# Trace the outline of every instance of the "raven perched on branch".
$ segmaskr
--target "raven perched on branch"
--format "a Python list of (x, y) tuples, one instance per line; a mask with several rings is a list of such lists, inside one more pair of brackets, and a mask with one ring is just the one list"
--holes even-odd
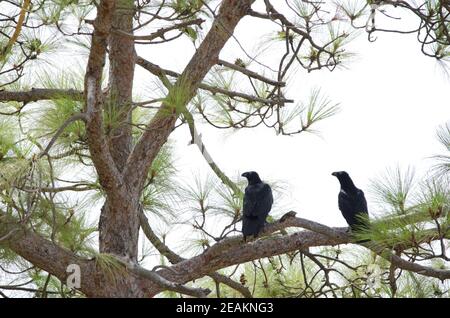
[(364, 194), (364, 192), (356, 187), (347, 172), (344, 171), (332, 172), (333, 176), (337, 177), (340, 183), (341, 187), (338, 197), (338, 202), (339, 208), (342, 213), (352, 232), (356, 232), (367, 227), (368, 213), (367, 203)]
[(263, 228), (266, 223), (266, 219), (271, 209), (273, 202), (273, 197), (271, 187), (267, 184), (261, 181), (259, 176), (256, 172), (252, 171), (243, 173), (242, 176), (248, 179), (248, 185), (245, 190), (243, 205), (242, 231), (245, 241), (248, 236), (253, 236), (257, 237), (259, 233)]

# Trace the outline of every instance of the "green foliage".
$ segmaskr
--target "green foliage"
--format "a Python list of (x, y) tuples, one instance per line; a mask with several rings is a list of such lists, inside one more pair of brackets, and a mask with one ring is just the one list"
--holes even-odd
[(84, 8), (90, 6), (92, 9), (92, 1), (84, 0), (54, 0), (50, 1), (45, 1), (42, 6), (40, 10), (36, 13), (40, 18), (44, 24), (55, 24), (68, 17), (69, 13), (73, 13), (78, 12), (77, 8)]
[[(2, 112), (20, 112), (8, 117), (0, 116), (0, 217), (7, 216), (25, 222), (33, 231), (80, 256), (95, 257), (96, 264), (114, 282), (120, 280), (126, 269), (113, 255), (96, 253), (97, 205), (104, 197), (86, 147), (86, 130), (81, 121), (71, 123), (58, 138), (51, 152), (52, 158), (38, 156), (61, 126), (74, 114), (83, 111), (83, 101), (74, 101), (68, 96), (61, 95), (49, 101), (31, 102), (27, 104), (12, 102), (2, 104)], [(402, 274), (397, 270), (397, 292), (388, 284), (389, 262), (356, 245), (345, 247), (312, 248), (224, 269), (220, 272), (241, 283), (256, 297), (448, 297), (448, 282), (443, 283), (410, 273)], [(211, 124), (226, 128), (249, 128), (263, 124), (285, 134), (291, 134), (303, 131), (315, 132), (314, 125), (337, 114), (339, 108), (315, 88), (304, 103), (291, 105), (287, 102), (271, 103), (263, 99), (284, 98), (284, 88), (278, 88), (236, 71), (217, 66), (208, 75), (207, 81), (211, 92), (194, 92), (186, 78), (163, 80), (164, 92), (160, 95), (166, 116), (180, 116), (181, 121), (189, 120), (187, 109)], [(98, 1), (82, 0), (51, 0), (34, 3), (26, 22), (41, 26), (23, 29), (18, 40), (8, 52), (0, 51), (1, 69), (16, 68), (16, 78), (3, 75), (1, 84), (7, 83), (6, 90), (21, 90), (37, 88), (84, 90), (85, 59), (77, 69), (71, 66), (78, 58), (72, 57), (75, 43), (86, 50), (90, 48), (91, 19)], [(196, 179), (181, 188), (174, 162), (172, 145), (168, 143), (162, 148), (149, 170), (141, 198), (142, 207), (152, 220), (167, 222), (164, 229), (173, 230), (177, 224), (189, 225), (189, 231), (182, 253), (199, 253), (219, 241), (238, 232), (237, 223), (242, 213), (242, 195), (237, 195), (216, 178)], [(373, 218), (369, 227), (356, 234), (355, 239), (370, 239), (372, 243), (390, 247), (407, 247), (404, 252), (414, 254), (433, 237), (448, 237), (450, 196), (449, 185), (450, 158), (447, 154), (437, 156), (437, 175), (418, 182), (412, 170), (390, 169), (386, 175), (375, 181), (373, 190), (384, 210), (383, 217)], [(296, 62), (309, 71), (326, 67), (331, 69), (352, 57), (346, 47), (353, 35), (342, 23), (342, 12), (353, 22), (367, 17), (368, 3), (349, 1), (338, 5), (340, 11), (328, 11), (325, 3), (322, 12), (329, 12), (325, 19), (319, 18), (316, 3), (298, 0), (289, 2), (294, 18), (289, 30), (278, 25), (263, 40), (268, 47), (290, 47), (280, 66), (278, 81), (286, 82), (295, 71), (281, 72), (286, 63)], [(171, 14), (161, 23), (187, 21), (201, 15), (207, 15), (209, 1), (193, 0), (166, 0), (160, 15)], [(45, 297), (44, 288), (58, 296), (79, 296), (69, 292), (59, 280), (41, 270), (34, 269), (23, 275), (33, 281), (37, 297)], [(109, 96), (104, 105), (104, 129), (108, 137), (128, 119), (128, 107), (118, 107), (117, 98)], [(132, 114), (132, 136), (134, 145), (143, 132), (143, 128), (153, 117), (157, 111), (136, 107)], [(256, 64), (267, 71), (270, 79), (278, 71), (266, 66), (260, 50), (255, 54), (243, 53), (233, 61), (237, 65), (251, 72)], [(446, 60), (450, 55), (446, 42), (448, 23), (435, 23), (438, 27), (432, 31), (437, 42), (431, 46), (438, 59)], [(20, 271), (31, 265), (3, 245), (0, 249), (0, 262)], [(6, 46), (16, 24), (6, 20), (0, 23), (0, 49)], [(450, 128), (448, 124), (439, 130), (438, 137), (446, 151), (450, 151)], [(202, 35), (200, 28), (189, 26), (179, 29), (195, 43)], [(424, 8), (433, 23), (440, 5), (440, 1), (427, 1)], [(241, 297), (240, 293), (222, 284), (220, 288), (220, 297)], [(278, 182), (270, 181), (277, 203), (281, 201), (281, 187)], [(215, 283), (206, 277), (194, 282), (215, 291)], [(448, 264), (441, 260), (423, 261), (431, 266), (444, 269)], [(153, 9), (163, 2), (141, 1), (142, 9)], [(48, 53), (69, 53), (68, 61), (55, 59)], [(23, 59), (29, 59), (34, 67), (21, 74)], [(119, 10), (137, 4), (131, 0), (118, 2)], [(374, 273), (378, 270), (383, 284), (373, 286)], [(149, 254), (148, 245), (142, 244), (142, 258)], [(242, 191), (246, 184), (239, 178), (235, 182)], [(269, 221), (276, 217), (278, 206), (274, 206)], [(178, 297), (177, 293), (164, 291), (163, 296)], [(60, 191), (58, 187), (72, 187), (71, 192)], [(68, 161), (78, 170), (68, 172)], [(276, 50), (267, 50), (271, 58)], [(87, 188), (77, 194), (80, 186)], [(294, 49), (302, 43), (300, 51)], [(86, 35), (74, 35), (79, 31)]]
[(349, 18), (351, 22), (366, 15), (366, 11), (367, 3), (366, 5), (363, 1), (355, 0), (351, 0), (349, 1), (341, 1), (337, 2), (338, 8), (340, 10)]
[(84, 214), (78, 213), (80, 215), (74, 215), (75, 213), (74, 209), (69, 209), (66, 215), (63, 215), (62, 224), (59, 224), (58, 228), (57, 239), (60, 245), (65, 247), (70, 250), (74, 252), (83, 254), (91, 249), (91, 244), (92, 234), (97, 231), (97, 226), (87, 226)]
[(167, 95), (164, 99), (163, 103), (167, 106), (167, 110), (165, 115), (169, 116), (175, 114), (181, 114), (186, 110), (186, 106), (192, 95), (190, 86), (188, 85), (186, 80), (179, 79), (176, 84), (171, 87)]
[(120, 263), (113, 255), (102, 253), (95, 254), (96, 267), (97, 265), (106, 275), (109, 280), (115, 284), (117, 284), (121, 277), (125, 274), (126, 270), (123, 264)]
[(386, 173), (377, 179), (374, 179), (372, 183), (372, 190), (378, 202), (385, 206), (386, 204), (388, 210), (393, 210), (398, 214), (403, 214), (407, 212), (410, 194), (414, 184), (414, 170), (410, 168), (403, 172), (399, 167), (395, 168), (391, 168), (387, 169)]
[(221, 200), (221, 204), (217, 208), (217, 212), (221, 215), (225, 215), (232, 218), (233, 220), (237, 220), (242, 214), (241, 210), (243, 205), (243, 194), (242, 187), (240, 195), (235, 195), (233, 191), (228, 187), (217, 187), (216, 191)]
[(355, 38), (356, 33), (350, 31), (346, 28), (342, 28), (342, 24), (335, 24), (331, 23), (328, 25), (328, 29), (330, 44), (325, 48), (330, 51), (335, 58), (335, 63), (338, 65), (343, 65), (342, 63), (351, 59), (355, 54), (343, 48), (346, 46)]
[(402, 279), (399, 283), (399, 289), (396, 296), (399, 298), (403, 297), (410, 298), (435, 298), (448, 297), (448, 289), (445, 293), (445, 286), (440, 285), (431, 279), (409, 272), (404, 275)]
[[(38, 107), (32, 107), (29, 112), (22, 114), (26, 121), (28, 129), (27, 136), (29, 140), (40, 148), (44, 148), (54, 135), (57, 130), (72, 116), (83, 111), (83, 101), (74, 100), (71, 96), (65, 96), (61, 92), (61, 95), (49, 101), (40, 102)], [(36, 81), (35, 85), (50, 89), (66, 89), (83, 90), (83, 81), (81, 69), (77, 71), (54, 74), (52, 72), (42, 71)], [(58, 137), (52, 150), (52, 154), (64, 153), (76, 147), (81, 147), (85, 145), (86, 138), (85, 133), (85, 127), (83, 121), (74, 121), (67, 126), (62, 134)]]
[(204, 2), (201, 0), (171, 0), (168, 4), (168, 6), (172, 8), (178, 15), (183, 16), (191, 16), (199, 11), (202, 7)]
[[(260, 298), (295, 297), (304, 287), (304, 278), (298, 262), (297, 261), (291, 262), (285, 257), (279, 258), (274, 256), (273, 258), (257, 260), (253, 262), (242, 264), (236, 272), (233, 268), (228, 268), (221, 271), (221, 274), (228, 276), (232, 274), (231, 278), (236, 281), (240, 282), (243, 287), (247, 288), (255, 298)], [(220, 298), (227, 298), (243, 297), (241, 293), (224, 284), (220, 284)], [(216, 287), (214, 281), (209, 278), (205, 278), (198, 284), (204, 288), (208, 288), (215, 291)], [(217, 294), (211, 293), (208, 297), (217, 297)], [(307, 262), (307, 266), (312, 266), (311, 262)], [(308, 268), (308, 272), (311, 273), (312, 268)]]
[(216, 181), (212, 177), (208, 177), (203, 182), (200, 177), (196, 176), (194, 179), (194, 185), (186, 185), (183, 190), (183, 195), (186, 199), (194, 204), (191, 209), (198, 212), (202, 214), (206, 213), (211, 207), (209, 203), (212, 194), (216, 186)]
[(447, 19), (442, 16), (442, 5), (441, 1), (431, 0), (425, 2), (426, 13), (428, 14), (428, 19), (429, 19), (438, 25), (432, 29), (432, 33), (434, 37), (435, 41), (432, 42), (431, 51), (435, 56), (439, 60), (446, 61), (446, 62), (450, 61), (450, 53), (449, 36), (450, 24)]
[(192, 27), (186, 27), (181, 29), (182, 31), (183, 32), (195, 42), (197, 40), (198, 36), (197, 31)]
[(2, 245), (0, 245), (0, 263), (4, 265), (5, 264), (15, 263), (14, 262), (16, 259), (17, 261), (18, 255), (10, 249)]
[(178, 181), (175, 178), (176, 170), (173, 159), (173, 150), (170, 143), (162, 147), (162, 148), (153, 162), (148, 175), (146, 184), (141, 197), (141, 201), (144, 211), (148, 212), (162, 220), (168, 223), (172, 218), (176, 217), (174, 206), (180, 193)]
[(378, 243), (388, 246), (403, 245), (403, 244), (415, 246), (428, 241), (430, 236), (429, 228), (438, 224), (442, 228), (447, 228), (448, 224), (448, 217), (450, 209), (450, 194), (449, 190), (448, 179), (431, 177), (427, 178), (420, 182), (415, 182), (413, 170), (409, 168), (404, 172), (398, 168), (394, 169), (389, 169), (385, 175), (374, 181), (372, 189), (378, 201), (384, 208), (385, 212), (381, 218), (372, 218), (370, 228), (359, 235), (359, 239), (370, 239)]
[(301, 120), (301, 124), (303, 129), (307, 129), (314, 123), (321, 121), (330, 117), (336, 114), (339, 110), (338, 105), (332, 105), (330, 100), (325, 97), (321, 97), (320, 90), (316, 89), (311, 94), (306, 106), (302, 107), (307, 111), (303, 114), (305, 115)]
[[(36, 129), (40, 136), (51, 136), (71, 117), (82, 110), (82, 103), (66, 98), (61, 98), (59, 99), (54, 99), (48, 106), (43, 108), (38, 125)], [(67, 126), (62, 134), (58, 138), (57, 143), (66, 149), (72, 145), (78, 143), (84, 143), (86, 138), (85, 133), (85, 127), (83, 122), (79, 121), (75, 121)]]
[[(0, 161), (0, 189), (7, 189), (13, 186), (20, 184), (20, 182), (27, 174), (29, 170), (30, 166), (29, 160), (21, 159), (15, 159), (7, 160), (3, 159), (5, 160)], [(2, 198), (6, 200), (6, 197)]]
[(320, 89), (313, 89), (305, 102), (302, 102), (295, 106), (283, 107), (280, 111), (280, 120), (279, 118), (280, 129), (283, 134), (289, 134), (298, 133), (303, 131), (315, 134), (319, 134), (320, 132), (312, 127), (316, 125), (316, 124), (339, 113), (340, 109), (338, 104), (334, 104), (325, 96), (321, 93)]
[(70, 290), (64, 285), (55, 277), (44, 272), (40, 270), (36, 269), (37, 270), (32, 270), (28, 272), (28, 277), (32, 280), (36, 290), (34, 297), (38, 298), (45, 297), (55, 297), (57, 294), (60, 297), (65, 297), (69, 295), (73, 298), (75, 296), (73, 291)]
[(434, 167), (435, 173), (439, 176), (448, 176), (450, 173), (450, 124), (448, 123), (439, 128), (437, 132), (437, 137), (439, 141), (444, 147), (448, 154), (436, 155), (433, 157), (437, 162)]
[(450, 190), (449, 179), (441, 178), (429, 178), (420, 183), (420, 192), (419, 190), (416, 196), (417, 203), (417, 209), (425, 215), (434, 220), (440, 217), (448, 215), (450, 211)]
[(8, 118), (1, 116), (0, 119), (0, 162), (5, 156), (11, 155), (10, 151), (14, 151), (16, 142), (17, 134), (15, 130), (15, 126), (13, 122)]

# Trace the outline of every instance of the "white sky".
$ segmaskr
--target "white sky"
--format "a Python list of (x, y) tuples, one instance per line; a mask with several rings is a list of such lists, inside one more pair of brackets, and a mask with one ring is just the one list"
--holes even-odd
[[(276, 135), (274, 131), (264, 127), (237, 131), (234, 135), (198, 122), (198, 129), (203, 135), (203, 140), (208, 150), (220, 168), (231, 178), (247, 170), (256, 170), (264, 180), (284, 182), (288, 196), (284, 196), (281, 203), (282, 207), (274, 208), (273, 213), (278, 216), (293, 208), (300, 216), (332, 226), (347, 226), (337, 207), (338, 181), (330, 175), (334, 170), (347, 170), (357, 186), (366, 192), (370, 211), (373, 215), (377, 206), (371, 201), (369, 188), (370, 180), (397, 164), (404, 168), (411, 166), (416, 168), (417, 176), (424, 172), (433, 163), (427, 157), (443, 151), (435, 136), (437, 127), (450, 119), (450, 110), (448, 98), (449, 82), (435, 60), (423, 55), (415, 36), (387, 34), (379, 34), (376, 43), (367, 42), (367, 34), (363, 33), (347, 47), (359, 55), (348, 65), (348, 69), (331, 71), (323, 70), (310, 73), (300, 69), (290, 81), (286, 96), (297, 101), (306, 100), (311, 88), (317, 87), (334, 102), (340, 103), (341, 113), (318, 124), (315, 128), (321, 130), (321, 137), (307, 133), (289, 137)], [(171, 137), (176, 146), (177, 165), (180, 175), (192, 180), (195, 174), (212, 174), (196, 146), (187, 146), (190, 136), (186, 126), (174, 131)], [(181, 41), (162, 48), (152, 46), (139, 50), (139, 54), (164, 67), (181, 71), (193, 52), (189, 41)], [(235, 35), (249, 51), (264, 34), (267, 26), (259, 23), (255, 29), (255, 19), (246, 18), (238, 26)], [(220, 57), (232, 62), (235, 58), (246, 56), (231, 38)], [(137, 81), (148, 81), (147, 73), (138, 70)], [(252, 64), (249, 69), (258, 70), (257, 65)], [(283, 53), (274, 51), (274, 56)], [(178, 241), (175, 234), (172, 240)]]

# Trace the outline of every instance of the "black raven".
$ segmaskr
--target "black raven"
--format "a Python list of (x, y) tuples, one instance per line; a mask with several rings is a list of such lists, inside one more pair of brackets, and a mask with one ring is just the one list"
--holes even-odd
[(257, 236), (266, 223), (266, 219), (271, 209), (273, 202), (273, 197), (271, 187), (267, 184), (261, 181), (259, 176), (256, 172), (252, 171), (243, 173), (242, 176), (248, 179), (248, 185), (245, 190), (243, 205), (242, 231), (245, 241), (247, 236)]
[(353, 233), (362, 229), (367, 228), (368, 212), (367, 203), (363, 191), (357, 188), (354, 184), (348, 173), (344, 171), (332, 172), (333, 176), (337, 177), (340, 183), (341, 187), (338, 197), (338, 206)]

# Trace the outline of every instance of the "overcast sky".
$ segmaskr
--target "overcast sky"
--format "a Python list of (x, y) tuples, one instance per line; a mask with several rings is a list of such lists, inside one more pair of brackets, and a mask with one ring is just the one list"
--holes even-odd
[[(198, 129), (203, 135), (203, 141), (217, 164), (232, 178), (247, 170), (256, 170), (264, 181), (280, 181), (285, 185), (287, 196), (278, 199), (279, 207), (272, 212), (278, 216), (293, 208), (300, 216), (332, 226), (345, 226), (346, 224), (337, 207), (338, 182), (330, 173), (337, 170), (347, 170), (357, 186), (365, 191), (371, 214), (376, 214), (377, 207), (371, 198), (369, 188), (370, 180), (382, 174), (387, 168), (399, 165), (404, 168), (415, 167), (418, 176), (426, 171), (432, 163), (427, 157), (443, 151), (435, 136), (437, 127), (450, 119), (450, 110), (448, 97), (449, 81), (434, 59), (423, 56), (415, 36), (387, 34), (379, 34), (376, 43), (369, 43), (364, 32), (348, 46), (350, 50), (358, 54), (345, 69), (332, 72), (325, 70), (309, 73), (300, 69), (290, 81), (286, 97), (304, 101), (312, 88), (317, 87), (334, 102), (339, 103), (342, 110), (338, 115), (318, 124), (315, 128), (320, 130), (321, 136), (302, 134), (293, 137), (277, 136), (274, 131), (264, 127), (237, 131), (233, 134), (198, 123)], [(187, 127), (182, 127), (172, 134), (171, 139), (175, 145), (179, 175), (188, 180), (197, 174), (206, 175), (212, 173), (196, 146), (187, 146), (190, 136)], [(154, 46), (139, 49), (138, 53), (162, 66), (181, 71), (193, 52), (187, 39), (158, 48)], [(238, 26), (235, 35), (250, 51), (270, 26), (259, 23), (255, 30), (255, 19), (246, 18)], [(231, 39), (221, 57), (232, 62), (236, 57), (246, 57), (235, 41)], [(137, 82), (148, 83), (148, 75), (138, 69)], [(267, 50), (274, 56), (282, 52)], [(252, 64), (251, 69), (258, 70), (257, 65)]]

